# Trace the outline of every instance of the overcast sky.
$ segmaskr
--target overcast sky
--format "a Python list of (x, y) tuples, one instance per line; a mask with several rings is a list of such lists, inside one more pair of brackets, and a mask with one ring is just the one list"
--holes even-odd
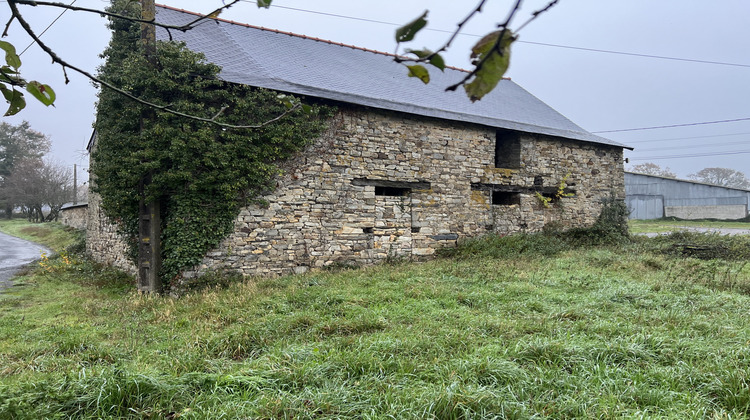
[[(705, 167), (729, 167), (750, 174), (750, 61), (750, 2), (746, 0), (724, 0), (720, 2), (673, 0), (560, 0), (559, 4), (523, 29), (513, 48), (508, 77), (586, 130), (637, 148), (626, 154), (632, 165), (649, 161), (670, 168), (683, 178)], [(394, 0), (274, 0), (272, 9), (259, 9), (251, 2), (244, 2), (221, 14), (222, 18), (390, 52), (395, 50), (393, 35), (397, 24), (403, 24), (429, 9), (429, 29), (421, 32), (412, 46), (436, 48), (446, 41), (448, 34), (477, 2)], [(21, 56), (23, 76), (53, 85), (58, 97), (55, 108), (46, 108), (30, 98), (28, 107), (17, 116), (2, 119), (15, 125), (24, 119), (53, 140), (53, 157), (72, 166), (89, 167), (85, 147), (91, 133), (96, 91), (85, 78), (68, 69), (69, 85), (64, 84), (63, 72), (35, 45)], [(64, 59), (93, 73), (99, 63), (98, 55), (110, 39), (104, 20), (97, 15), (68, 11), (41, 37)], [(467, 68), (470, 46), (506, 17), (512, 2), (507, 0), (488, 0), (483, 13), (475, 18), (445, 56), (449, 65)], [(19, 6), (38, 34), (63, 12), (55, 8)], [(222, 4), (221, 0), (160, 0), (156, 2), (196, 12), (209, 12)], [(30, 42), (17, 23), (12, 23), (7, 39), (21, 52)], [(527, 0), (511, 27), (516, 29), (533, 11), (542, 8), (548, 1)], [(107, 0), (75, 0), (75, 6), (105, 8)], [(687, 126), (661, 129), (609, 132), (605, 131), (683, 124)], [(5, 24), (10, 14), (6, 1), (0, 1), (0, 16)], [(716, 124), (696, 124), (726, 120), (742, 120)]]

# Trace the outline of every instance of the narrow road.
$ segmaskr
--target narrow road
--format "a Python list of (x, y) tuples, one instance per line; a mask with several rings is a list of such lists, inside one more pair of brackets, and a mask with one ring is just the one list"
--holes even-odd
[(49, 249), (35, 243), (4, 234), (0, 232), (0, 292), (12, 286), (11, 278), (24, 266), (39, 259), (42, 252), (51, 253)]

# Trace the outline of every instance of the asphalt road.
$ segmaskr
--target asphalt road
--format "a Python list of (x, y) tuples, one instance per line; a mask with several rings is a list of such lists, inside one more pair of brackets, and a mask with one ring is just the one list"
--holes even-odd
[(13, 285), (10, 279), (24, 266), (41, 258), (41, 253), (44, 252), (49, 254), (51, 251), (43, 246), (21, 239), (1, 233), (0, 234), (0, 292)]

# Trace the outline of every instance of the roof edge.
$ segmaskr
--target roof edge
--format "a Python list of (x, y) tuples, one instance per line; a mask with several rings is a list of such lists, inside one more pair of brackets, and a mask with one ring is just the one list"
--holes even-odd
[(297, 89), (284, 90), (276, 87), (268, 86), (264, 88), (281, 91), (292, 94), (309, 96), (374, 108), (389, 111), (403, 112), (408, 114), (453, 121), (477, 124), (494, 128), (522, 131), (534, 134), (546, 135), (565, 139), (625, 148), (632, 150), (632, 148), (609, 139), (603, 138), (586, 131), (577, 131), (569, 130), (563, 131), (554, 128), (507, 120), (460, 113), (442, 109), (438, 110), (408, 103), (380, 99), (376, 100), (367, 96), (348, 94), (343, 95), (337, 92), (294, 83), (290, 83), (284, 88), (297, 87)]

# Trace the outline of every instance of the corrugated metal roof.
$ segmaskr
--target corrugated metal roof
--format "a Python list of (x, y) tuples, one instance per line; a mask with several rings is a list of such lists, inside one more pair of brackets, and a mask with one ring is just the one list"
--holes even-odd
[(679, 183), (681, 183), (711, 187), (719, 189), (739, 191), (747, 193), (750, 193), (750, 189), (741, 188), (724, 186), (697, 181), (678, 178), (667, 177), (656, 175), (645, 174), (629, 171), (625, 171), (626, 189), (628, 185), (641, 185), (637, 182), (640, 180), (649, 184), (653, 179), (653, 183), (668, 181), (673, 181)]
[[(626, 147), (621, 144), (588, 132), (575, 124), (510, 80), (502, 80), (497, 88), (480, 101), (472, 103), (461, 89), (446, 93), (445, 88), (464, 77), (466, 72), (456, 69), (446, 69), (444, 73), (430, 68), (431, 82), (427, 86), (415, 78), (408, 78), (404, 66), (394, 62), (392, 55), (303, 36), (221, 20), (207, 20), (187, 32), (171, 31), (173, 40), (184, 41), (191, 50), (203, 53), (209, 61), (222, 67), (220, 77), (226, 81), (389, 110), (443, 119), (475, 123), (497, 128), (509, 129), (560, 137), (594, 143)], [(157, 20), (164, 24), (182, 25), (195, 19), (195, 14), (165, 6), (157, 6)], [(166, 30), (157, 27), (157, 38), (170, 39)]]

